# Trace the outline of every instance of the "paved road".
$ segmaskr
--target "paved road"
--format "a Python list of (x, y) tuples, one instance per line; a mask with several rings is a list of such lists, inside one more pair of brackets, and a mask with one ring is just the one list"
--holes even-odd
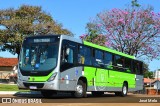
[(160, 96), (151, 95), (153, 96), (147, 95), (142, 95), (130, 94), (126, 97), (118, 97), (113, 94), (104, 94), (103, 96), (95, 97), (90, 94), (89, 93), (87, 98), (75, 98), (70, 95), (71, 94), (65, 94), (61, 93), (57, 95), (52, 96), (54, 97), (48, 98), (44, 98), (42, 95), (38, 94), (18, 94), (10, 95), (12, 94), (6, 95), (0, 95), (0, 97), (12, 97), (18, 99), (29, 99), (29, 100), (31, 99), (36, 100), (36, 99), (41, 101), (43, 103), (139, 103), (140, 99), (142, 100), (146, 100), (147, 98), (147, 102), (143, 101), (146, 103), (149, 103), (148, 99), (153, 100), (151, 101), (150, 102), (155, 103), (157, 102), (160, 103)]

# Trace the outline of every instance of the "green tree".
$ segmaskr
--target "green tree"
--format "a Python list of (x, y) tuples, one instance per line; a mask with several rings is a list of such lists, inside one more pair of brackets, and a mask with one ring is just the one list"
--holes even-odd
[(153, 76), (153, 72), (151, 71), (149, 71), (148, 65), (149, 64), (145, 63), (144, 62), (143, 67), (144, 78), (151, 78), (152, 80)]
[(144, 65), (143, 63), (143, 69), (144, 77), (147, 78), (148, 78), (149, 67), (148, 69), (148, 67), (149, 65), (144, 62), (143, 61)]
[(137, 0), (133, 0), (131, 1), (132, 7), (140, 7), (140, 3), (139, 5)]
[(14, 54), (16, 53), (19, 55), (22, 42), (24, 38), (24, 37), (29, 36), (37, 35), (42, 34), (42, 35), (51, 34), (57, 34), (74, 35), (68, 30), (63, 28), (62, 24), (60, 24), (53, 20), (51, 16), (43, 11), (42, 11), (41, 7), (37, 6), (32, 6), (24, 5), (16, 9), (12, 8), (8, 9), (0, 10), (0, 27), (1, 25), (0, 34), (0, 50), (3, 51), (8, 51)]
[(153, 72), (152, 71), (148, 71), (144, 73), (144, 78), (149, 78), (153, 79)]
[(148, 68), (149, 65), (147, 63), (143, 62), (143, 72), (144, 74), (148, 72), (149, 70), (149, 66)]
[(91, 42), (95, 44), (102, 45), (100, 46), (105, 46), (105, 41), (106, 37), (99, 33), (98, 29), (96, 29), (96, 25), (91, 23), (88, 23), (86, 27), (88, 33), (81, 36), (80, 37), (81, 39), (85, 39), (86, 41)]

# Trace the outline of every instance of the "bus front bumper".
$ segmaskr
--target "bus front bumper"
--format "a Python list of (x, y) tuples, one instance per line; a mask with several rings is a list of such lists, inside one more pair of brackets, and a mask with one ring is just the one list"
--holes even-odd
[(56, 83), (50, 82), (24, 82), (18, 81), (17, 84), (19, 89), (24, 89), (37, 90), (58, 90), (55, 84)]

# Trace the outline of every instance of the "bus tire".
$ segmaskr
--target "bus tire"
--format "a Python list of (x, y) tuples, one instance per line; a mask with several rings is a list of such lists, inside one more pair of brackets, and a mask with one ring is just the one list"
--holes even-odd
[(97, 91), (92, 91), (92, 95), (95, 96), (102, 96), (104, 93), (105, 92)]
[(124, 83), (122, 88), (121, 95), (119, 95), (123, 97), (127, 96), (128, 88), (127, 84), (125, 83)]
[(76, 90), (73, 95), (77, 98), (87, 97), (86, 90), (86, 84), (81, 80), (79, 80), (76, 86)]
[(48, 98), (52, 97), (54, 93), (55, 94), (57, 93), (54, 91), (48, 90), (44, 90), (42, 91), (41, 92), (42, 96)]

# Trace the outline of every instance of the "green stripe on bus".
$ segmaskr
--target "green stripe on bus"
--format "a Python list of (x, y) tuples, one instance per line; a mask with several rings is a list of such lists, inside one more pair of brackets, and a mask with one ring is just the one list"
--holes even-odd
[(49, 75), (45, 76), (30, 76), (29, 82), (45, 82), (52, 76), (53, 72), (52, 71)]
[(106, 51), (119, 55), (127, 57), (133, 59), (135, 59), (135, 57), (127, 54), (125, 54), (121, 52), (119, 52), (115, 50), (110, 49), (106, 47), (97, 45), (86, 41), (83, 41), (84, 45), (88, 45), (88, 46), (100, 49)]

